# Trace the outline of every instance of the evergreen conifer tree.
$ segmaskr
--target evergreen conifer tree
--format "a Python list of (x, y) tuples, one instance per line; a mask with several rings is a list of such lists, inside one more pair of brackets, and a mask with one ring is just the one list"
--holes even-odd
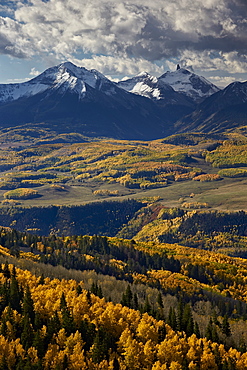
[(175, 310), (174, 308), (170, 307), (168, 316), (167, 323), (170, 325), (173, 330), (177, 330), (177, 320)]
[(34, 334), (33, 344), (33, 348), (34, 346), (37, 350), (37, 354), (40, 359), (42, 359), (45, 354), (45, 346), (44, 337), (40, 334), (40, 330), (36, 330), (38, 331)]
[(166, 335), (166, 327), (164, 323), (160, 328), (159, 326), (158, 333), (158, 342), (160, 343), (165, 339)]
[(230, 326), (227, 315), (224, 315), (222, 325), (222, 333), (226, 335), (228, 338), (231, 334), (231, 331)]
[(23, 302), (23, 313), (24, 315), (28, 315), (30, 319), (32, 324), (34, 324), (35, 318), (34, 304), (32, 299), (30, 290), (28, 286), (27, 285), (25, 292)]
[(209, 340), (212, 340), (212, 336), (213, 326), (212, 318), (210, 318), (210, 320), (206, 329), (205, 337)]
[(194, 325), (194, 332), (198, 339), (199, 338), (201, 337), (200, 332), (199, 326), (197, 322), (195, 322)]
[(22, 320), (22, 325), (21, 342), (22, 344), (24, 349), (27, 350), (32, 346), (33, 340), (33, 329), (31, 324), (30, 319), (28, 314), (24, 314), (24, 316)]
[(177, 329), (180, 331), (184, 330), (183, 323), (184, 304), (182, 300), (182, 298), (180, 298), (179, 301), (177, 311)]
[(161, 309), (165, 308), (164, 307), (164, 306), (161, 293), (160, 292), (158, 293), (157, 302), (158, 304)]
[(11, 275), (8, 262), (7, 260), (5, 264), (4, 265), (3, 272), (4, 278), (5, 276), (8, 280), (11, 276)]
[(146, 297), (145, 302), (143, 308), (143, 312), (148, 312), (146, 313), (151, 314), (152, 310), (152, 308), (149, 302), (149, 300), (147, 296)]
[(20, 299), (21, 301), (21, 294), (19, 288), (18, 282), (16, 278), (16, 274), (12, 274), (10, 284), (9, 298), (9, 302), (12, 308), (20, 313), (21, 311), (21, 304)]

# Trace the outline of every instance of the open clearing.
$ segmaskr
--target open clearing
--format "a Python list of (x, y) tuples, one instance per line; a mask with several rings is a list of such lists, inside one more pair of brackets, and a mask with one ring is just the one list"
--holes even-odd
[[(79, 205), (96, 201), (110, 200), (139, 199), (149, 197), (160, 197), (159, 201), (168, 207), (181, 207), (182, 202), (205, 202), (209, 204), (210, 209), (225, 210), (247, 210), (247, 179), (224, 179), (214, 182), (204, 182), (192, 181), (174, 182), (166, 187), (155, 189), (146, 190), (134, 189), (129, 189), (117, 183), (113, 184), (86, 182), (79, 186), (67, 186), (65, 191), (54, 190), (48, 185), (34, 188), (43, 196), (39, 198), (20, 201), (20, 206), (35, 206), (64, 205)], [(120, 196), (106, 196), (94, 195), (93, 192), (101, 189), (114, 190), (118, 190)], [(0, 200), (4, 200), (3, 195), (5, 191), (1, 189), (0, 194)]]

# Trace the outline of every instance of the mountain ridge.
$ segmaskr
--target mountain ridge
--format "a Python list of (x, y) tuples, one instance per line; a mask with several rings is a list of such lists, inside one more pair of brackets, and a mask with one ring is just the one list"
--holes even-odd
[(200, 102), (209, 96), (220, 90), (217, 86), (212, 84), (203, 77), (178, 66), (177, 70), (174, 72), (167, 72), (158, 77), (151, 76), (148, 72), (143, 72), (129, 79), (117, 82), (119, 83), (116, 84), (127, 91), (156, 100), (165, 99), (167, 93), (172, 91), (180, 97), (186, 97), (191, 104)]
[(222, 132), (244, 124), (247, 118), (247, 83), (236, 82), (221, 90), (204, 78), (178, 66), (176, 72), (167, 72), (156, 78), (145, 71), (132, 78), (116, 83), (110, 80), (101, 73), (94, 69), (88, 70), (83, 67), (78, 67), (69, 61), (46, 70), (38, 76), (25, 83), (0, 85), (0, 128), (19, 127), (24, 124), (32, 127), (37, 124), (43, 127), (56, 130), (57, 134), (72, 132), (78, 133), (89, 137), (109, 137), (118, 139), (151, 140), (182, 132), (200, 131), (205, 132)]
[(182, 116), (191, 112), (195, 105), (182, 95), (175, 92), (172, 88), (168, 88), (171, 98), (162, 100), (162, 104), (156, 104), (152, 99), (131, 93), (123, 89), (96, 70), (88, 70), (82, 67), (78, 67), (69, 62), (45, 70), (42, 74), (27, 82), (20, 84), (0, 85), (0, 127), (10, 127), (26, 124), (44, 124), (50, 127), (55, 127), (58, 132), (76, 132), (91, 137), (111, 137), (121, 139), (139, 139), (148, 140), (166, 136), (173, 132), (173, 124)]
[(206, 99), (200, 104), (197, 107), (192, 113), (178, 121), (175, 125), (175, 129), (177, 132), (198, 131), (217, 133), (226, 130), (233, 129), (244, 124), (247, 118), (247, 82), (233, 82), (222, 90), (212, 95)]
[[(181, 68), (174, 72), (167, 72), (159, 77), (152, 76), (147, 72), (142, 72), (131, 78), (115, 83), (110, 80), (101, 73), (94, 69), (88, 70), (83, 67), (79, 67), (70, 62), (64, 62), (57, 66), (51, 67), (46, 70), (38, 76), (28, 81), (22, 83), (8, 84), (0, 84), (0, 103), (15, 100), (21, 97), (35, 95), (43, 92), (48, 89), (59, 89), (62, 85), (64, 90), (69, 89), (84, 97), (87, 85), (95, 89), (100, 90), (106, 87), (110, 88), (109, 93), (115, 94), (117, 92), (113, 89), (117, 86), (128, 92), (158, 100), (163, 98), (162, 92), (166, 91), (170, 92), (175, 91), (183, 94), (195, 101), (199, 100), (188, 90), (188, 86), (195, 89), (195, 79), (197, 82), (197, 87), (200, 98), (204, 98), (220, 90), (219, 88), (208, 81), (203, 77), (198, 76), (188, 70)], [(205, 91), (203, 96), (202, 85)]]

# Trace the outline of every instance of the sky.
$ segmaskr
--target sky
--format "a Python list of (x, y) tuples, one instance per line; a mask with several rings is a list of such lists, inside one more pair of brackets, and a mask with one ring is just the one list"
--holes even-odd
[(126, 1), (114, 0), (0, 0), (0, 83), (10, 83), (26, 81), (34, 77), (49, 67), (68, 61), (88, 69), (96, 69), (108, 77), (117, 80), (146, 71), (155, 76), (159, 76), (168, 70), (175, 70), (177, 64), (205, 77), (218, 86), (223, 87), (234, 81), (247, 81), (247, 0), (130, 0)]

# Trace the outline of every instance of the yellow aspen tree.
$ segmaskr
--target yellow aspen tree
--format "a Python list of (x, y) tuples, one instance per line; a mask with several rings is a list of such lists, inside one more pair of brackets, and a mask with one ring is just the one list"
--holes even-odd
[(174, 335), (168, 335), (163, 342), (162, 341), (160, 345), (158, 345), (158, 351), (157, 355), (158, 359), (162, 362), (166, 362), (170, 364), (172, 361), (176, 361), (180, 363), (182, 362), (183, 358), (186, 354), (188, 352), (189, 348), (188, 344), (185, 338), (181, 338), (177, 333), (176, 335), (173, 331)]
[(123, 352), (124, 348), (124, 345), (129, 338), (130, 336), (131, 338), (132, 334), (129, 328), (126, 328), (122, 333), (119, 339), (118, 344), (118, 350), (121, 352)]
[(156, 361), (153, 365), (151, 369), (152, 370), (168, 370), (168, 368), (166, 364), (167, 363), (163, 364), (159, 361)]
[(198, 368), (198, 364), (193, 361), (191, 361), (188, 366), (189, 370), (197, 370)]
[(211, 347), (213, 352), (217, 350), (221, 358), (225, 358), (227, 353), (225, 348), (223, 344), (213, 343), (212, 342)]
[(89, 312), (90, 307), (87, 299), (86, 294), (82, 294), (79, 298), (78, 296), (77, 299), (75, 299), (72, 305), (72, 312), (74, 319), (76, 323), (80, 322), (82, 317)]
[(65, 347), (68, 349), (69, 353), (72, 353), (74, 348), (76, 344), (80, 344), (82, 348), (84, 344), (82, 340), (81, 333), (80, 334), (78, 330), (73, 334), (73, 333), (66, 339), (65, 343)]
[[(11, 317), (14, 324), (20, 324), (20, 323), (22, 319), (21, 313), (20, 315), (16, 310), (12, 310), (11, 313)], [(9, 306), (5, 307), (1, 317), (1, 319), (6, 319), (8, 316), (9, 310)]]
[(154, 362), (155, 361), (156, 349), (153, 342), (152, 343), (151, 339), (145, 343), (143, 351), (144, 351), (144, 364), (145, 368), (150, 369), (151, 369), (152, 365)]
[(172, 361), (170, 365), (169, 370), (182, 370), (182, 366), (179, 362), (175, 361)]
[(121, 308), (120, 315), (120, 321), (122, 316), (122, 318), (124, 318), (125, 325), (129, 327), (131, 330), (135, 331), (139, 323), (141, 315), (140, 312), (129, 308), (125, 306), (120, 305), (116, 305)]
[(74, 370), (79, 370), (86, 369), (87, 364), (86, 361), (83, 348), (82, 343), (78, 342), (80, 343), (75, 344), (72, 354), (70, 356), (70, 364), (69, 369)]
[(203, 370), (217, 370), (218, 368), (218, 367), (215, 361), (215, 357), (210, 348), (208, 344), (208, 342), (204, 341), (204, 345), (203, 352), (200, 359), (200, 369)]
[(126, 322), (125, 317), (123, 319), (122, 312), (122, 305), (118, 304), (114, 305), (112, 302), (108, 302), (106, 307), (107, 315), (111, 321), (111, 323), (110, 325), (112, 329), (110, 330), (114, 330), (114, 334), (117, 336), (120, 336), (123, 331), (128, 327), (128, 323)]
[(6, 337), (10, 342), (10, 340), (14, 340), (15, 338), (15, 336), (16, 334), (12, 324), (8, 321), (6, 323), (7, 330)]
[[(51, 288), (47, 290), (46, 289), (46, 294), (43, 302), (43, 314), (45, 315), (52, 316), (52, 315), (54, 312), (59, 310), (60, 306), (60, 301), (59, 299), (61, 295), (61, 292), (59, 296), (53, 291), (55, 290)], [(40, 303), (40, 300), (39, 301)]]
[(66, 300), (68, 307), (68, 308), (72, 309), (74, 305), (77, 298), (78, 298), (77, 295), (76, 290), (77, 284), (75, 280), (69, 280), (67, 283), (68, 290), (67, 291), (66, 296)]
[(66, 340), (67, 340), (66, 332), (64, 328), (63, 328), (61, 329), (60, 329), (55, 338), (56, 343), (59, 347), (60, 350), (64, 349)]
[(40, 335), (43, 337), (45, 337), (47, 333), (47, 328), (44, 324), (40, 330)]
[(241, 357), (236, 361), (236, 369), (238, 370), (247, 369), (247, 352), (243, 353)]
[[(20, 344), (20, 340), (19, 338), (14, 341), (14, 346), (16, 355), (22, 358), (24, 358), (25, 352), (25, 351), (21, 343)], [(0, 347), (1, 349), (1, 345)]]
[(57, 362), (57, 356), (59, 352), (59, 346), (56, 344), (49, 344), (48, 347), (48, 349), (44, 357), (43, 364), (44, 362), (44, 369), (47, 370), (53, 369)]
[(39, 250), (42, 254), (44, 252), (45, 248), (44, 244), (41, 242), (37, 242), (37, 248), (36, 246), (37, 250)]
[(67, 364), (69, 361), (69, 356), (68, 349), (66, 348), (62, 351), (60, 351), (58, 352), (54, 362), (53, 367), (55, 369), (61, 369), (66, 368), (67, 370), (68, 366)]
[(102, 313), (99, 318), (99, 324), (107, 328), (107, 331), (115, 335), (121, 336), (120, 335), (122, 331), (122, 327), (118, 325), (119, 314), (115, 315), (115, 308), (113, 303), (112, 302), (108, 302), (105, 309)]
[(97, 370), (109, 370), (109, 364), (107, 360), (102, 360), (98, 365)]
[(32, 347), (29, 348), (27, 353), (30, 359), (32, 365), (33, 365), (37, 364), (39, 360), (38, 355), (36, 348)]
[(18, 282), (21, 284), (19, 285), (25, 286), (27, 282), (28, 282), (28, 284), (31, 291), (33, 287), (37, 286), (38, 279), (29, 271), (28, 270), (24, 270), (16, 269)]
[(132, 334), (129, 329), (126, 329), (122, 334), (119, 340), (119, 346), (121, 350), (122, 348), (122, 355), (124, 356), (125, 362), (128, 367), (133, 370), (138, 370), (143, 368), (142, 363), (143, 363), (144, 353), (143, 344), (134, 339)]
[(100, 317), (103, 313), (105, 309), (105, 300), (103, 299), (99, 299), (93, 303), (89, 311), (89, 315), (91, 312), (91, 318), (93, 318), (93, 323), (97, 326), (95, 327), (99, 327), (100, 321)]
[(155, 327), (154, 326), (154, 319), (146, 313), (144, 313), (143, 316), (140, 321), (136, 331), (137, 333), (138, 338), (144, 343), (149, 340), (151, 339), (153, 341), (157, 343), (158, 339), (158, 333)]
[(4, 356), (5, 357), (8, 365), (8, 368), (12, 369), (15, 365), (17, 356), (22, 357), (20, 358), (24, 359), (25, 353), (24, 349), (20, 343), (20, 339), (13, 340), (9, 342), (4, 336), (0, 335), (0, 349), (1, 347), (0, 356), (0, 361), (2, 361)]
[(186, 355), (187, 359), (191, 362), (196, 361), (201, 357), (202, 353), (202, 349), (199, 343), (198, 339), (195, 334), (192, 334), (192, 336), (188, 338), (188, 341), (189, 349)]
[(240, 359), (241, 357), (241, 353), (235, 349), (234, 348), (230, 348), (228, 352), (228, 356), (235, 361), (241, 360)]

